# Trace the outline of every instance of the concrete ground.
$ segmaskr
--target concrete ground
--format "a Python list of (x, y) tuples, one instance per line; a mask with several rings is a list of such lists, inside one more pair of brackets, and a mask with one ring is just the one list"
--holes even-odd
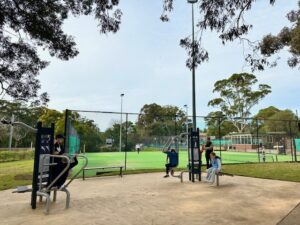
[(71, 198), (71, 209), (64, 210), (65, 195), (59, 192), (57, 202), (52, 204), (49, 215), (43, 215), (43, 204), (39, 204), (37, 210), (30, 210), (30, 193), (20, 194), (11, 194), (12, 190), (0, 191), (0, 224), (11, 225), (21, 224), (26, 225), (61, 225), (65, 224), (78, 225), (180, 225), (188, 224), (193, 225), (251, 225), (275, 225), (281, 221), (280, 225), (300, 225), (300, 219), (280, 221), (300, 202), (300, 183), (287, 182), (241, 177), (220, 177), (221, 186), (217, 187), (204, 183), (194, 183), (186, 182), (182, 184), (177, 178), (162, 178), (163, 173), (154, 173), (150, 174), (130, 175), (122, 177), (91, 178), (84, 181), (78, 179), (70, 186)]
[(280, 225), (295, 225), (300, 224), (300, 202), (296, 207), (287, 214), (286, 217), (285, 217), (277, 224)]

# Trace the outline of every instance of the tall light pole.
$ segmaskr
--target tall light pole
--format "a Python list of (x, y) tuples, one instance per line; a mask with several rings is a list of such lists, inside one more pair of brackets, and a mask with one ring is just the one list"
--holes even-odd
[(123, 107), (123, 98), (124, 94), (123, 93), (120, 95), (121, 99), (121, 112), (120, 127), (120, 131), (119, 146), (119, 150), (121, 153), (122, 149), (122, 121)]
[(192, 108), (193, 114), (192, 112), (193, 120), (193, 129), (195, 132), (197, 128), (196, 123), (196, 99), (195, 82), (195, 53), (194, 44), (195, 40), (194, 33), (194, 4), (198, 2), (198, 0), (187, 0), (187, 2), (192, 4), (192, 58), (193, 56), (192, 61)]

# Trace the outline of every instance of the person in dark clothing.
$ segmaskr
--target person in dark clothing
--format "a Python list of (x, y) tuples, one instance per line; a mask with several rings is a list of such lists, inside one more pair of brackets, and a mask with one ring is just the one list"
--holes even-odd
[(172, 149), (169, 151), (163, 153), (167, 154), (167, 158), (169, 162), (165, 165), (166, 169), (166, 175), (164, 176), (165, 178), (169, 177), (169, 173), (171, 168), (179, 166), (178, 165), (178, 153), (174, 150), (176, 149)]
[[(60, 188), (66, 181), (69, 174), (69, 171), (78, 164), (77, 155), (75, 155), (67, 171), (56, 181), (52, 187), (55, 187)], [(50, 183), (64, 170), (68, 163), (63, 160), (62, 160), (55, 166), (55, 170), (54, 168), (52, 176), (52, 181)]]
[(53, 154), (56, 155), (62, 155), (66, 152), (65, 151), (63, 143), (64, 139), (63, 135), (59, 134), (57, 136), (56, 134), (54, 146), (54, 150)]
[[(55, 137), (55, 141), (54, 146), (53, 155), (63, 155), (65, 152), (64, 145), (63, 140), (64, 142), (64, 136), (60, 134), (57, 134)], [(54, 163), (58, 163), (62, 160), (58, 158), (54, 158), (53, 161)]]
[(207, 137), (207, 139), (206, 143), (204, 147), (205, 151), (206, 165), (208, 170), (211, 166), (211, 160), (210, 155), (213, 151), (213, 143), (211, 141), (210, 137)]

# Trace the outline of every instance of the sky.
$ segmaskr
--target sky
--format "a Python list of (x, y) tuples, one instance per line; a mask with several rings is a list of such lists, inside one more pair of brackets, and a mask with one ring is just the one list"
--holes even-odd
[[(186, 103), (191, 109), (192, 97), (192, 72), (185, 67), (186, 53), (179, 45), (180, 39), (191, 34), (191, 6), (182, 0), (175, 1), (170, 23), (162, 23), (159, 18), (162, 11), (162, 0), (150, 1), (142, 0), (122, 0), (119, 6), (123, 12), (121, 28), (117, 34), (102, 35), (93, 16), (84, 16), (77, 18), (69, 18), (64, 25), (64, 31), (74, 37), (80, 54), (75, 58), (68, 61), (62, 61), (51, 57), (45, 52), (41, 52), (42, 58), (52, 62), (49, 66), (41, 72), (39, 77), (42, 84), (42, 91), (48, 92), (50, 96), (49, 107), (57, 110), (72, 109), (89, 110), (120, 111), (120, 94), (125, 93), (123, 111), (130, 112), (139, 112), (144, 104), (156, 103), (162, 105), (174, 105), (182, 108)], [(243, 47), (239, 42), (229, 43), (224, 47), (216, 34), (209, 31), (204, 34), (204, 46), (210, 53), (210, 61), (201, 65), (196, 71), (196, 91), (197, 115), (206, 115), (215, 109), (207, 106), (208, 101), (218, 96), (212, 92), (214, 83), (218, 80), (227, 78), (234, 73), (251, 72), (249, 68), (244, 68), (243, 53)], [(254, 73), (260, 82), (272, 86), (272, 92), (252, 110), (253, 115), (260, 109), (272, 105), (282, 109), (297, 110), (300, 93), (298, 89), (300, 81), (300, 70), (288, 68), (286, 60), (290, 54), (284, 51), (280, 54), (281, 60), (277, 67)], [(253, 9), (247, 13), (246, 20), (254, 25), (248, 37), (253, 40), (258, 40), (268, 33), (277, 34), (284, 26), (290, 24), (285, 15), (291, 10), (297, 8), (297, 0), (277, 0), (275, 6), (270, 6), (267, 0), (259, 0), (254, 3)]]

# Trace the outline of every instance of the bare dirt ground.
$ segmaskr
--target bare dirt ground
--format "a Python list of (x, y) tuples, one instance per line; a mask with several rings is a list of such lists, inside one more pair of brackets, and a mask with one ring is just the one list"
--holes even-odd
[[(188, 224), (193, 225), (236, 225), (245, 225), (249, 224), (262, 225), (274, 225), (281, 221), (300, 201), (300, 183), (286, 182), (240, 177), (221, 177), (221, 186), (217, 187), (204, 183), (191, 183), (187, 181), (181, 185), (178, 178), (162, 178), (162, 173), (130, 175), (122, 177), (91, 178), (84, 181), (78, 179), (70, 186), (71, 198), (71, 209), (64, 210), (65, 198), (64, 193), (59, 193), (57, 202), (52, 204), (49, 215), (43, 215), (44, 204), (39, 204), (36, 210), (30, 209), (30, 193), (20, 194), (12, 194), (10, 190), (0, 192), (0, 224), (11, 225), (21, 224), (26, 225), (61, 225), (65, 224), (76, 225), (180, 225)], [(300, 220), (297, 219), (283, 225), (300, 225)]]

